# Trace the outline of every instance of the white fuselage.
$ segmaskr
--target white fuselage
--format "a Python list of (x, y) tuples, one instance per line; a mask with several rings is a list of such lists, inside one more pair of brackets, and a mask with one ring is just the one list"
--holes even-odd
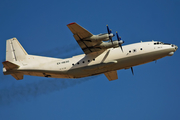
[(123, 53), (122, 51), (119, 47), (117, 48), (112, 48), (105, 50), (104, 50), (97, 52), (91, 53), (87, 55), (84, 54), (72, 57), (73, 58), (62, 59), (46, 57), (37, 56), (31, 55), (27, 55), (25, 60), (21, 61), (16, 62), (20, 67), (15, 71), (26, 75), (41, 76), (45, 77), (62, 78), (77, 78), (100, 74), (111, 71), (122, 69), (127, 69), (131, 67), (149, 62), (159, 59), (166, 56), (171, 56), (177, 50), (177, 46), (170, 44), (165, 44), (161, 43), (159, 44), (155, 44), (158, 42), (154, 41), (150, 41), (152, 42), (142, 42), (123, 46)]

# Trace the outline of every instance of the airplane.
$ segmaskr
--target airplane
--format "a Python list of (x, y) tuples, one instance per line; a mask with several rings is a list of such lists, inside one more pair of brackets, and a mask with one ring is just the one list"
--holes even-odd
[(179, 46), (172, 44), (155, 41), (142, 42), (122, 46), (123, 42), (116, 31), (117, 40), (111, 40), (116, 35), (112, 33), (107, 24), (107, 29), (108, 33), (102, 34), (94, 35), (90, 32), (78, 24), (74, 22), (67, 25), (67, 26), (73, 34), (74, 37), (81, 48), (83, 50), (84, 54), (79, 55), (64, 59), (48, 57), (32, 55), (28, 54), (16, 38), (12, 38), (6, 41), (6, 61), (2, 62), (3, 66), (3, 71), (4, 75), (11, 75), (17, 80), (23, 79), (23, 76), (26, 75), (46, 77), (55, 78), (79, 78), (97, 75), (104, 74), (107, 78), (110, 81), (118, 79), (117, 70), (124, 69), (131, 69), (133, 75), (134, 74), (133, 70), (133, 66), (144, 64), (150, 62), (155, 61), (166, 56), (172, 56)]

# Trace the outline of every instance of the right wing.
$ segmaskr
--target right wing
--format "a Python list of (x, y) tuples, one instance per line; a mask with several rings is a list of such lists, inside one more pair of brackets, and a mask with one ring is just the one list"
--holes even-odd
[(105, 75), (108, 79), (110, 81), (118, 79), (117, 72), (118, 71), (112, 71), (104, 73)]

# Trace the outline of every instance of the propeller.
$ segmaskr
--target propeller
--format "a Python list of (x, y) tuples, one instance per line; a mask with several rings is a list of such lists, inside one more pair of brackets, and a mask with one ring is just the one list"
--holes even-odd
[(118, 34), (116, 30), (117, 41), (118, 39), (118, 44), (122, 51), (123, 53), (122, 45), (121, 44), (125, 42), (121, 40), (121, 36), (120, 38)]
[(134, 76), (134, 72), (132, 66), (131, 69), (132, 73)]
[(113, 34), (111, 28), (110, 30), (107, 24), (107, 30), (109, 35), (109, 39), (110, 39), (113, 46), (113, 42), (112, 37), (115, 35)]

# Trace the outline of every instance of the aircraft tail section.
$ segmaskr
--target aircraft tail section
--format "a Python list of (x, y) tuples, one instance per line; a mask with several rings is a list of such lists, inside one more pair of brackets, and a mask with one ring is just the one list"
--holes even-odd
[(6, 75), (11, 74), (16, 80), (20, 80), (23, 79), (23, 74), (18, 72), (13, 71), (17, 69), (20, 67), (20, 66), (15, 63), (18, 61), (20, 61), (26, 59), (27, 54), (28, 55), (27, 53), (16, 38), (13, 38), (6, 41), (6, 61), (2, 63), (4, 67), (3, 70), (4, 75)]
[(6, 70), (11, 70), (19, 68), (20, 66), (17, 65), (8, 61), (5, 61), (1, 63), (3, 64), (3, 65)]
[[(12, 73), (10, 71), (15, 69), (19, 69), (17, 68), (21, 67), (11, 62), (7, 61), (6, 61), (2, 63), (4, 67), (3, 70), (4, 75), (12, 74), (11, 75), (17, 80), (19, 80), (23, 79), (23, 74), (21, 73)], [(10, 73), (8, 73), (9, 71)]]
[(13, 39), (10, 39), (6, 41), (6, 61), (17, 61), (22, 60), (26, 58), (26, 55), (29, 55), (27, 53), (16, 38), (11, 38)]

